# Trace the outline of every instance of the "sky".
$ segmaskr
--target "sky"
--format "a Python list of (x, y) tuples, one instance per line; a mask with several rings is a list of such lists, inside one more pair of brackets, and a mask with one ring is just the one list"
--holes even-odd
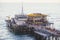
[(22, 2), (29, 3), (60, 3), (60, 0), (0, 0), (0, 2), (4, 2), (3, 3), (5, 2), (10, 3), (8, 2), (12, 3), (10, 2), (14, 3), (18, 3)]
[[(55, 16), (60, 17), (60, 3), (23, 3), (23, 9), (25, 14), (29, 13), (40, 12), (45, 14), (52, 15), (55, 17)], [(21, 3), (0, 3), (0, 13), (3, 13), (0, 15), (7, 14), (4, 16), (9, 15), (13, 15), (10, 13), (17, 14), (21, 13)]]
[[(60, 29), (60, 1), (59, 0), (33, 0), (33, 1), (32, 0), (0, 0), (0, 18), (5, 18), (6, 16), (14, 16), (15, 14), (20, 14), (21, 13), (21, 4), (23, 2), (23, 7), (24, 9), (23, 9), (25, 14), (28, 14), (28, 13), (43, 13), (43, 14), (47, 14), (50, 19), (49, 19), (50, 21), (53, 22), (56, 27), (55, 27)], [(53, 18), (52, 20), (51, 18)], [(57, 27), (58, 26), (58, 27)]]

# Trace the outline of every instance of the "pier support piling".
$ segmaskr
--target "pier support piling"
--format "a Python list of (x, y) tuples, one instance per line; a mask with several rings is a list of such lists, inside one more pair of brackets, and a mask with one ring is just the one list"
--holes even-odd
[(50, 37), (46, 37), (46, 40), (51, 40), (51, 38)]
[(58, 37), (55, 37), (55, 40), (58, 40)]

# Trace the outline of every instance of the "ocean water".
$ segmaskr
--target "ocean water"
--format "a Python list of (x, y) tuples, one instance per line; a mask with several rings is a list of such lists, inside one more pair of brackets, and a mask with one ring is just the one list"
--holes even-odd
[(0, 20), (0, 40), (35, 40), (35, 37), (29, 34), (21, 35), (16, 35), (18, 34), (14, 35), (16, 34), (10, 32), (6, 26), (5, 20)]

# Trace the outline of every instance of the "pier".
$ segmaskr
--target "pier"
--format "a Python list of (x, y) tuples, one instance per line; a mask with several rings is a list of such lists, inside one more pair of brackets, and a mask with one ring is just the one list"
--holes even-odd
[(34, 31), (34, 33), (38, 35), (43, 36), (45, 40), (60, 40), (60, 36), (58, 35), (48, 33), (44, 33), (39, 31)]
[(34, 25), (30, 25), (27, 27), (33, 27), (34, 36), (38, 37), (38, 39), (43, 38), (40, 40), (60, 40), (60, 31), (58, 30), (50, 31), (53, 29), (49, 30), (44, 28), (41, 28), (41, 26)]

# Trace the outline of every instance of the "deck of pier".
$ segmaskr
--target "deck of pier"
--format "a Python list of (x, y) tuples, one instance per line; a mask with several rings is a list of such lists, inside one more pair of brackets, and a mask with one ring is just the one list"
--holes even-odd
[[(48, 40), (51, 40), (50, 36), (51, 38), (52, 36), (52, 40), (55, 38), (55, 40), (60, 40), (60, 31), (58, 30), (53, 31), (53, 32), (49, 30), (45, 29), (41, 29), (38, 25), (38, 27), (34, 25), (29, 25), (29, 27), (33, 27), (34, 29), (34, 33), (35, 33), (42, 36), (46, 38), (48, 38)], [(58, 32), (59, 32), (59, 33), (58, 34)]]

